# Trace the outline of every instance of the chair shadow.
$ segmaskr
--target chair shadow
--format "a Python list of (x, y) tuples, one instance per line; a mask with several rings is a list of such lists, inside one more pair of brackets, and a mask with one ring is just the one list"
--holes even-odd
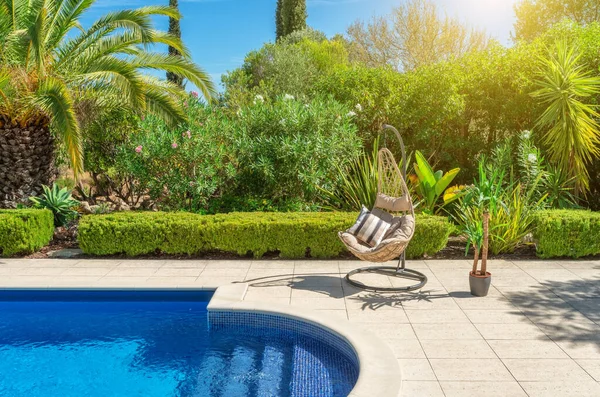
[(431, 302), (436, 299), (445, 298), (449, 298), (448, 293), (439, 293), (439, 290), (425, 288), (417, 291), (399, 293), (393, 292), (371, 292), (359, 289), (347, 283), (347, 281), (337, 273), (312, 273), (310, 274), (280, 274), (252, 279), (244, 281), (254, 288), (264, 288), (278, 286), (288, 286), (294, 289), (316, 292), (335, 299), (346, 299), (357, 302), (362, 302), (361, 306), (362, 310), (368, 309), (375, 310), (385, 307), (395, 307), (402, 308), (404, 302), (410, 301)]

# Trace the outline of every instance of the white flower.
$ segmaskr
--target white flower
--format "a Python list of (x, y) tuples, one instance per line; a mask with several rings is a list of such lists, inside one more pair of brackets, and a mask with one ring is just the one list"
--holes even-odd
[(353, 111), (351, 111), (347, 113), (347, 116), (352, 117), (356, 116), (356, 113)]
[(264, 97), (261, 95), (256, 95), (254, 100), (254, 104), (255, 104), (259, 103), (257, 102), (264, 103)]
[(522, 137), (525, 139), (529, 139), (531, 136), (531, 132), (529, 130), (525, 130), (524, 132), (523, 130)]
[(530, 163), (535, 163), (537, 162), (537, 158), (536, 154), (532, 153), (530, 153), (527, 158)]
[(283, 98), (285, 100), (293, 100), (295, 99), (293, 95), (287, 94), (285, 94)]
[(358, 103), (355, 107), (358, 112), (361, 112), (363, 110), (362, 106)]

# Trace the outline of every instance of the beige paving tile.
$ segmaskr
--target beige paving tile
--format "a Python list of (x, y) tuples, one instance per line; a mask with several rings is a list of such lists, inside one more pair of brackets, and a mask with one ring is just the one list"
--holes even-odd
[(434, 297), (422, 296), (415, 299), (408, 299), (401, 302), (405, 309), (410, 310), (459, 310), (460, 308), (454, 300), (449, 296), (435, 296)]
[(461, 310), (407, 310), (405, 312), (411, 323), (415, 324), (434, 323), (469, 323), (469, 320)]
[(475, 326), (469, 323), (428, 323), (424, 324), (412, 324), (417, 337), (421, 340), (482, 340), (483, 338)]
[(107, 277), (149, 277), (155, 274), (158, 268), (120, 268), (118, 267), (111, 270), (107, 275)]
[(114, 268), (110, 267), (77, 267), (79, 268), (72, 267), (74, 268), (69, 268), (64, 271), (61, 275), (61, 277), (84, 276), (105, 276)]
[(252, 302), (267, 302), (271, 305), (288, 305), (290, 304), (290, 300), (289, 298), (281, 297), (272, 297), (267, 300), (269, 301), (267, 301), (262, 297), (249, 296), (249, 297), (244, 298), (245, 301)]
[(293, 271), (295, 265), (294, 260), (255, 260), (251, 262), (250, 269), (254, 270), (261, 269), (283, 269)]
[(196, 280), (195, 283), (201, 286), (208, 288), (215, 288), (219, 286), (239, 282), (242, 280), (238, 277), (228, 277), (206, 276), (206, 277), (201, 274)]
[(436, 381), (435, 375), (427, 359), (398, 359), (403, 381)]
[(568, 359), (502, 359), (503, 362), (517, 381), (522, 382), (530, 381), (534, 382), (545, 381), (550, 382), (559, 379), (568, 379), (572, 382), (585, 381), (592, 381), (592, 379), (574, 360)]
[(305, 308), (314, 310), (323, 309), (330, 309), (345, 310), (346, 308), (345, 303), (343, 298), (338, 299), (324, 298), (295, 298), (292, 294), (291, 303), (292, 305)]
[(291, 289), (291, 294), (293, 298), (325, 298), (340, 299), (344, 297), (344, 294), (341, 286), (332, 286), (330, 287), (326, 286), (321, 287), (316, 287), (310, 290), (308, 289)]
[(49, 280), (48, 285), (51, 288), (86, 288), (94, 285), (100, 280), (102, 276), (95, 275), (79, 276), (66, 276), (56, 277)]
[(489, 340), (487, 341), (492, 348), (501, 359), (508, 358), (526, 358), (565, 359), (569, 358), (563, 350), (555, 343), (549, 339), (547, 340)]
[(318, 313), (326, 316), (330, 316), (333, 318), (339, 319), (345, 323), (348, 321), (347, 311), (345, 310), (329, 309), (321, 309), (317, 310)]
[(271, 286), (269, 287), (249, 287), (246, 296), (251, 296), (264, 297), (266, 300), (270, 297), (290, 297), (292, 292), (292, 288), (285, 286)]
[(564, 379), (566, 380), (547, 382), (520, 382), (520, 384), (530, 397), (596, 397), (600, 396), (600, 386), (598, 382), (590, 381), (574, 381), (570, 379)]
[(600, 383), (600, 360), (596, 359), (577, 359), (575, 360), (590, 376)]
[(200, 274), (204, 277), (208, 277), (212, 276), (217, 277), (235, 277), (244, 279), (248, 271), (247, 269), (237, 268), (229, 269), (231, 268), (216, 268), (207, 266)]
[[(80, 260), (69, 266), (70, 267), (117, 267), (123, 260), (112, 260), (106, 259), (108, 260), (98, 259), (86, 259), (84, 260)], [(148, 265), (144, 265), (144, 267), (146, 266)]]
[(308, 289), (312, 287), (320, 287), (324, 286), (328, 287), (335, 286), (342, 286), (342, 279), (339, 275), (323, 274), (306, 274), (302, 275), (294, 276), (292, 283), (294, 288), (298, 288), (300, 289), (304, 288)]
[(494, 359), (430, 359), (430, 362), (439, 381), (472, 381), (475, 379), (484, 379), (487, 381), (513, 381), (514, 379), (500, 360), (496, 358)]
[(118, 267), (123, 268), (123, 267), (132, 268), (158, 268), (166, 264), (166, 260), (154, 260), (146, 259), (142, 260), (134, 259), (132, 260), (120, 260), (118, 263)]
[(108, 276), (104, 276), (93, 283), (92, 287), (112, 288), (110, 287), (119, 288), (134, 288), (142, 286), (145, 284), (148, 277), (136, 277)]
[(395, 310), (354, 310), (347, 308), (348, 316), (351, 322), (362, 323), (388, 323), (407, 324), (409, 323), (408, 318), (403, 309)]
[(203, 260), (168, 260), (160, 267), (164, 269), (175, 268), (184, 268), (199, 269), (201, 270), (205, 268), (208, 262), (209, 261)]
[(516, 260), (512, 262), (520, 268), (526, 271), (530, 269), (558, 269), (563, 268), (560, 261), (544, 260)]
[(166, 287), (174, 287), (188, 285), (195, 285), (197, 277), (191, 276), (152, 276), (146, 280), (144, 284), (148, 286), (153, 288)]
[(517, 323), (497, 324), (493, 323), (479, 324), (475, 324), (475, 326), (485, 339), (525, 340), (532, 340), (547, 339), (547, 337), (535, 324), (524, 322), (522, 323)]
[(436, 358), (458, 358), (473, 359), (477, 358), (481, 359), (490, 358), (498, 358), (494, 352), (484, 340), (420, 340), (422, 347), (426, 355), (429, 359)]
[(527, 397), (526, 393), (516, 381), (496, 382), (474, 380), (472, 381), (448, 381), (440, 382), (445, 395), (445, 397), (477, 397), (481, 396), (490, 397)]
[(518, 310), (464, 310), (464, 312), (474, 324), (496, 324), (519, 323), (529, 323), (530, 321), (527, 317)]
[(24, 268), (20, 268), (12, 275), (19, 276), (58, 276), (65, 272), (69, 268), (49, 267), (28, 267)]
[(458, 306), (462, 309), (467, 310), (495, 310), (516, 311), (520, 311), (511, 301), (506, 298), (502, 296), (495, 296), (491, 297), (489, 296), (482, 298), (477, 297), (463, 298), (454, 298), (454, 300)]
[(161, 267), (151, 276), (156, 277), (198, 277), (202, 271), (202, 269), (192, 268), (181, 268)]
[(380, 323), (375, 324), (364, 324), (363, 328), (365, 328), (382, 338), (393, 339), (417, 339), (415, 333), (411, 324)]
[(577, 280), (581, 280), (581, 277), (570, 271), (566, 269), (563, 268), (559, 269), (530, 269), (526, 272), (542, 284), (552, 282), (568, 282)]
[(404, 397), (408, 396), (415, 397), (444, 397), (441, 387), (437, 381), (412, 381), (408, 380), (402, 382), (402, 388), (399, 397)]
[(206, 268), (209, 269), (245, 269), (245, 270), (249, 269), (253, 262), (252, 260), (206, 260)]
[(17, 288), (21, 287), (24, 288), (46, 288), (53, 282), (54, 278), (47, 276), (21, 276), (19, 277), (0, 277), (0, 288)]
[(418, 340), (414, 339), (405, 339), (383, 338), (383, 339), (393, 351), (397, 358), (402, 359), (415, 358), (422, 359), (426, 358), (425, 354)]
[(571, 358), (578, 359), (600, 359), (600, 334), (595, 334), (593, 339), (575, 339), (557, 340), (556, 342)]

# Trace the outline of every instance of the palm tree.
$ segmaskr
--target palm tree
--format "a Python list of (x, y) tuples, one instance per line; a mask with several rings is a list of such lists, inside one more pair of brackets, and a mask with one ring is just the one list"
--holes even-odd
[[(149, 69), (175, 73), (195, 84), (209, 102), (216, 94), (215, 87), (207, 74), (190, 60), (188, 51), (179, 39), (168, 33), (153, 29), (153, 16), (179, 17), (178, 11), (166, 6), (153, 6), (111, 12), (101, 17), (87, 29), (82, 28), (79, 18), (94, 4), (95, 0), (0, 0), (0, 206), (14, 206), (15, 201), (40, 193), (42, 184), (48, 184), (54, 176), (54, 155), (56, 146), (64, 147), (73, 170), (77, 176), (82, 170), (81, 124), (104, 109), (123, 107), (139, 112), (151, 112), (174, 124), (184, 119), (183, 99), (184, 90), (171, 83), (143, 73)], [(166, 45), (177, 49), (183, 56), (177, 57), (151, 51), (154, 44)]]
[(596, 112), (596, 107), (585, 100), (600, 92), (600, 78), (585, 70), (579, 61), (581, 57), (576, 46), (571, 46), (564, 40), (556, 42), (554, 50), (548, 52), (548, 56), (540, 60), (540, 72), (541, 78), (536, 82), (539, 89), (531, 94), (540, 99), (541, 103), (547, 107), (537, 121), (536, 127), (543, 132), (543, 142), (548, 148), (550, 161), (570, 178), (576, 178), (576, 196), (579, 191), (585, 191), (589, 189), (589, 175), (587, 166), (592, 160), (600, 155), (600, 133), (596, 119), (600, 115)]

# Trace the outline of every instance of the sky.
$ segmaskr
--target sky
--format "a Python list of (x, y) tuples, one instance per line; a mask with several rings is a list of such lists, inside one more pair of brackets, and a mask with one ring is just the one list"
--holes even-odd
[[(248, 52), (260, 48), (265, 42), (274, 41), (275, 35), (274, 17), (276, 0), (179, 0), (179, 6), (183, 17), (181, 21), (182, 38), (192, 53), (194, 61), (206, 70), (216, 83), (220, 83), (221, 74), (240, 66)], [(348, 25), (358, 19), (367, 21), (374, 16), (383, 16), (389, 13), (392, 8), (401, 4), (404, 0), (307, 0), (308, 25), (324, 32), (329, 36), (345, 32)], [(469, 25), (484, 30), (504, 44), (510, 46), (510, 34), (514, 21), (513, 3), (517, 0), (433, 0), (444, 13), (457, 18)], [(83, 20), (84, 26), (88, 25), (105, 13), (116, 9), (131, 8), (154, 4), (168, 4), (168, 0), (98, 0)], [(156, 21), (157, 27), (166, 30), (168, 25), (166, 17)]]

